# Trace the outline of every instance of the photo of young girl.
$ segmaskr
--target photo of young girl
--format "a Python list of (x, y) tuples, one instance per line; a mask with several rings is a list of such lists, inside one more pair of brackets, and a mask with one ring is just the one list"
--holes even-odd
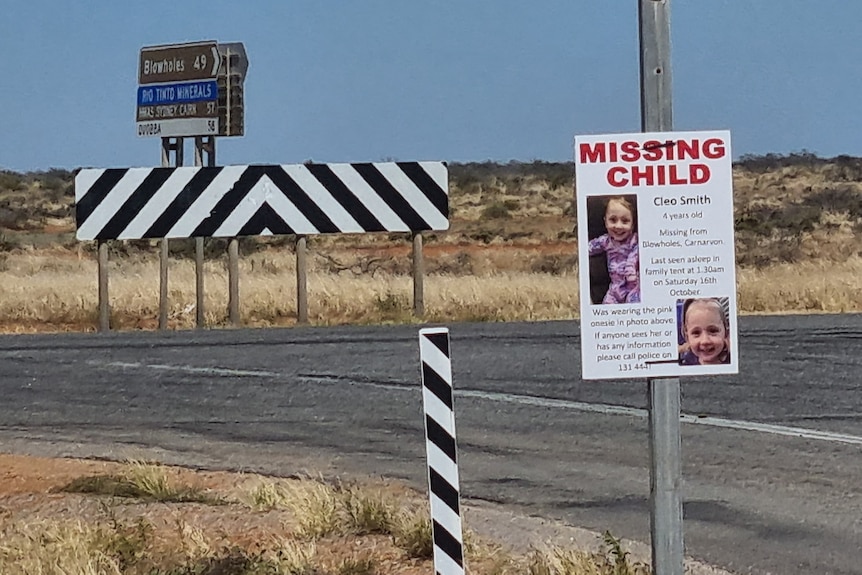
[[(591, 225), (588, 252), (591, 257), (590, 276), (593, 303), (611, 304), (640, 303), (639, 262), (636, 201), (636, 195), (588, 198), (588, 212), (601, 213), (601, 228), (594, 236), (596, 225)], [(593, 262), (598, 255), (604, 255), (604, 269), (596, 270)], [(596, 222), (597, 218), (594, 214), (590, 221)], [(600, 301), (598, 295), (604, 291)]]
[(684, 366), (693, 365), (713, 365), (730, 363), (729, 316), (729, 297), (699, 298), (678, 301), (679, 319), (681, 338), (679, 364)]

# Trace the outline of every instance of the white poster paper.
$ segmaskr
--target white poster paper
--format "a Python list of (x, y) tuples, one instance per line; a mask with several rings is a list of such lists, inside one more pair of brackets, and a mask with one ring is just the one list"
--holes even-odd
[(732, 166), (729, 132), (725, 131), (620, 134), (579, 136), (575, 141), (581, 328), (582, 374), (584, 379), (646, 378), (738, 373), (735, 258), (733, 225)]

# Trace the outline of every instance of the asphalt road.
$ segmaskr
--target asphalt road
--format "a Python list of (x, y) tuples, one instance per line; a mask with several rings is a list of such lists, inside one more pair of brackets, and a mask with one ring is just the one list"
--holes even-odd
[[(425, 481), (424, 436), (420, 387), (417, 326), (0, 336), (0, 449), (10, 452), (124, 458), (145, 450), (170, 463), (292, 474), (305, 468), (326, 472), (367, 473), (403, 478), (422, 488)], [(845, 315), (741, 318), (739, 376), (685, 378), (682, 383), (685, 544), (688, 555), (738, 573), (811, 574), (862, 573), (862, 383), (862, 316)], [(649, 470), (645, 380), (581, 382), (577, 322), (537, 323), (453, 324), (451, 334), (462, 497), (502, 503), (513, 509), (640, 541), (649, 542)]]

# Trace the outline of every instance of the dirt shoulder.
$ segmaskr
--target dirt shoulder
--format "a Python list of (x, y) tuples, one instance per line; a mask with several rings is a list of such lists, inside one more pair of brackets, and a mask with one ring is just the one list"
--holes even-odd
[[(0, 453), (0, 524), (37, 524), (41, 521), (69, 519), (95, 522), (106, 517), (106, 503), (81, 494), (62, 492), (62, 487), (79, 478), (119, 474), (127, 462)], [(110, 506), (111, 521), (137, 521), (144, 517), (151, 525), (163, 525), (167, 529), (180, 524), (205, 532), (215, 530), (219, 535), (219, 545), (251, 547), (257, 540), (275, 537), (286, 525), (285, 520), (270, 513), (260, 513), (230, 505), (207, 506), (198, 504), (156, 504), (124, 503)], [(556, 548), (599, 553), (603, 548), (601, 534), (542, 518), (516, 514), (504, 507), (483, 502), (463, 501), (465, 529), (511, 553), (522, 554), (532, 549)], [(224, 497), (229, 497), (254, 478), (247, 473), (170, 467), (168, 472), (176, 482)], [(384, 488), (421, 503), (425, 496), (398, 482), (376, 479)], [(622, 541), (633, 561), (649, 563), (649, 546), (636, 542)], [(399, 564), (398, 573), (424, 572), (419, 563), (399, 559), (396, 550), (388, 550), (389, 561)], [(726, 575), (727, 572), (693, 561), (687, 561), (686, 572), (699, 575)], [(386, 547), (381, 541), (375, 547)]]

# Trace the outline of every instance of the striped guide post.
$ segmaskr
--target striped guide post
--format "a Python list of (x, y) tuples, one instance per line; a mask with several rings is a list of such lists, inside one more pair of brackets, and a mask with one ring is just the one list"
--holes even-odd
[(423, 403), (425, 418), (426, 443), (433, 542), (433, 556), (435, 571), (438, 575), (464, 575), (463, 543), (459, 499), (459, 481), (457, 461), (449, 338), (448, 328), (425, 328), (420, 331), (420, 350)]

